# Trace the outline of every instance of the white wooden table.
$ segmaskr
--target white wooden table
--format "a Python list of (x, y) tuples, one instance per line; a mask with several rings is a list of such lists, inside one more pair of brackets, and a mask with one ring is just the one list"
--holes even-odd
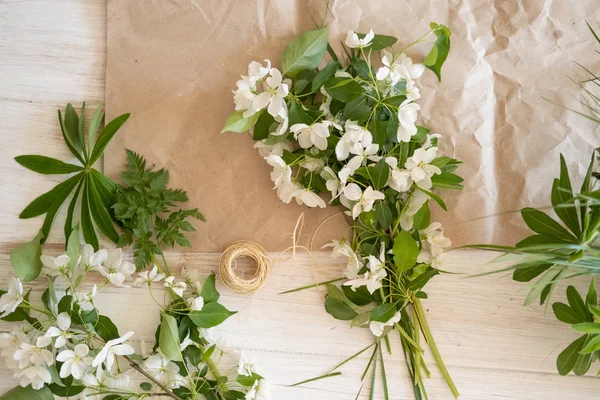
[[(53, 186), (57, 180), (27, 171), (14, 162), (13, 157), (22, 154), (43, 154), (66, 160), (70, 158), (57, 126), (56, 111), (72, 101), (77, 107), (84, 100), (93, 106), (104, 100), (106, 45), (106, 4), (100, 0), (0, 0), (0, 268), (0, 287), (4, 288), (12, 272), (8, 254), (16, 245), (32, 238), (41, 225), (42, 219), (18, 220), (17, 215), (30, 200)], [(509, 277), (497, 275), (465, 280), (463, 274), (435, 277), (428, 287), (429, 299), (424, 302), (432, 330), (452, 376), (464, 400), (479, 399), (596, 399), (600, 397), (600, 378), (593, 377), (594, 369), (587, 377), (558, 376), (555, 366), (556, 355), (577, 336), (539, 306), (521, 307), (528, 286), (512, 282)], [(244, 349), (258, 359), (264, 373), (274, 384), (272, 399), (279, 400), (321, 399), (353, 399), (360, 385), (359, 378), (367, 361), (365, 354), (342, 368), (342, 376), (294, 388), (284, 386), (320, 374), (372, 341), (369, 330), (349, 328), (347, 323), (335, 320), (325, 312), (322, 297), (314, 290), (281, 296), (278, 292), (313, 283), (312, 273), (304, 256), (296, 261), (278, 264), (264, 288), (254, 295), (238, 296), (220, 286), (225, 305), (239, 311), (222, 329), (233, 346)], [(100, 294), (102, 309), (115, 320), (121, 331), (134, 330), (137, 344), (142, 338), (151, 342), (158, 319), (155, 305), (144, 289), (107, 289)], [(412, 399), (408, 375), (398, 341), (393, 341), (395, 352), (386, 362), (392, 399)], [(492, 257), (485, 252), (452, 252), (448, 270), (469, 274), (492, 269), (486, 262)], [(205, 276), (217, 268), (218, 254), (169, 254), (172, 265), (199, 269)], [(427, 382), (431, 400), (452, 398), (432, 360), (428, 356), (433, 378)], [(5, 367), (0, 366), (0, 393), (16, 384)], [(317, 256), (322, 263), (332, 264), (327, 254)], [(42, 286), (36, 286), (32, 296), (41, 295)], [(11, 329), (8, 323), (0, 323), (0, 331)], [(48, 251), (58, 253), (61, 246), (50, 246)], [(588, 285), (584, 279), (575, 283), (580, 287)], [(50, 242), (57, 242), (60, 234), (56, 232)], [(556, 297), (563, 297), (564, 286)], [(384, 398), (380, 389), (376, 398)]]

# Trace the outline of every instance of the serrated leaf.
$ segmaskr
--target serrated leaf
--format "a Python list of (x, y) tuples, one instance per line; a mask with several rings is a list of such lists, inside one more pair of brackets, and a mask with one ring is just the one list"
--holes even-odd
[(324, 56), (327, 49), (328, 39), (328, 27), (312, 31), (304, 32), (290, 42), (282, 54), (281, 59), (281, 67), (283, 74), (293, 78), (302, 70), (311, 70), (317, 68)]

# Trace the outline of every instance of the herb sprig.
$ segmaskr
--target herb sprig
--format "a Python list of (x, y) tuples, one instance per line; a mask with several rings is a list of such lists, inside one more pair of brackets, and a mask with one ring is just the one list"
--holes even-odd
[(118, 247), (133, 246), (136, 268), (140, 270), (152, 262), (156, 263), (156, 255), (163, 256), (162, 247), (173, 247), (177, 245), (183, 247), (192, 247), (189, 241), (183, 233), (196, 231), (188, 219), (205, 220), (204, 216), (196, 209), (175, 209), (178, 203), (186, 202), (188, 198), (184, 190), (167, 188), (169, 180), (169, 172), (163, 168), (155, 170), (153, 166), (148, 167), (145, 159), (140, 155), (127, 149), (127, 162), (126, 171), (119, 175), (124, 184), (117, 189), (116, 202), (113, 207), (116, 218), (122, 223), (122, 232), (118, 240)]

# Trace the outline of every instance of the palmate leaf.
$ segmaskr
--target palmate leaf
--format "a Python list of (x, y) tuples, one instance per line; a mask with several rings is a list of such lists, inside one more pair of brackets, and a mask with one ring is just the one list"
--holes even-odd
[(101, 173), (93, 168), (93, 164), (97, 161), (118, 130), (128, 118), (130, 114), (125, 114), (108, 123), (96, 137), (103, 115), (99, 106), (96, 110), (89, 126), (89, 138), (86, 145), (85, 130), (85, 103), (83, 103), (81, 118), (70, 103), (66, 107), (64, 119), (59, 109), (59, 122), (64, 141), (71, 152), (82, 165), (69, 164), (49, 157), (38, 155), (23, 155), (15, 158), (18, 163), (31, 170), (43, 174), (75, 174), (59, 184), (51, 190), (37, 197), (22, 211), (19, 217), (24, 219), (46, 214), (41, 231), (43, 235), (42, 242), (48, 237), (55, 217), (65, 202), (70, 198), (64, 229), (65, 237), (69, 237), (76, 219), (75, 215), (76, 205), (81, 197), (81, 213), (80, 220), (84, 238), (97, 249), (99, 245), (95, 225), (111, 240), (117, 243), (118, 235), (114, 226), (115, 221), (112, 210), (115, 199), (116, 184)]

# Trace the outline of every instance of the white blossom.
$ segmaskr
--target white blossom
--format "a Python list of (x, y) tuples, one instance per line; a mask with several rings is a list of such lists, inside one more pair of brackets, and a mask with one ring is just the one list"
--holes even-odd
[(382, 81), (380, 80), (388, 79), (391, 86), (395, 86), (400, 80), (404, 80), (410, 82), (421, 77), (424, 71), (425, 67), (423, 64), (413, 64), (412, 59), (403, 53), (396, 57), (394, 57), (389, 51), (385, 49), (381, 51), (381, 59), (383, 66), (379, 68), (376, 74), (376, 79)]
[(238, 375), (248, 376), (252, 376), (256, 372), (256, 368), (254, 360), (250, 358), (246, 357), (245, 353), (241, 351), (240, 357), (238, 363), (238, 367), (237, 371)]
[(283, 184), (291, 184), (291, 179), (292, 171), (291, 169), (280, 156), (279, 156), (273, 154), (265, 157), (265, 159), (269, 165), (273, 167), (273, 171), (271, 173), (271, 178), (276, 188), (280, 187)]
[(79, 344), (74, 347), (74, 350), (64, 350), (57, 355), (56, 360), (63, 363), (60, 370), (60, 377), (65, 378), (72, 375), (74, 379), (81, 379), (85, 372), (86, 368), (92, 364), (92, 358), (88, 356), (89, 352), (89, 347), (85, 344)]
[(268, 113), (274, 117), (278, 116), (284, 119), (287, 115), (287, 107), (284, 98), (289, 94), (289, 87), (287, 83), (283, 82), (281, 72), (275, 68), (271, 68), (269, 72), (270, 76), (265, 79), (264, 84), (264, 91), (255, 96), (252, 102), (252, 107), (255, 112), (265, 108), (266, 107)]
[(248, 74), (249, 82), (254, 86), (256, 82), (262, 79), (270, 73), (271, 67), (271, 63), (269, 59), (264, 59), (265, 63), (264, 67), (260, 62), (254, 61), (250, 62), (248, 69)]
[(418, 117), (417, 113), (421, 108), (418, 104), (414, 103), (403, 103), (399, 108), (398, 112), (398, 116), (399, 124), (397, 130), (397, 142), (410, 142), (412, 136), (416, 134), (418, 130), (416, 125), (417, 117)]
[(236, 82), (236, 88), (233, 92), (234, 96), (235, 110), (239, 111), (243, 111), (243, 117), (247, 118), (251, 116), (256, 112), (252, 106), (254, 100), (256, 96), (255, 91), (255, 85), (253, 85), (249, 77), (243, 75), (242, 78)]
[(171, 389), (180, 387), (183, 379), (178, 373), (180, 368), (174, 363), (166, 358), (161, 354), (153, 354), (144, 361), (144, 367), (157, 381)]
[(134, 349), (131, 345), (124, 343), (135, 333), (130, 331), (121, 337), (107, 341), (103, 348), (96, 356), (93, 361), (92, 366), (96, 367), (104, 363), (108, 371), (111, 371), (115, 362), (116, 356), (126, 355), (130, 355), (134, 353)]
[(291, 202), (296, 196), (300, 191), (304, 190), (303, 186), (296, 182), (289, 183), (284, 183), (277, 188), (277, 195), (283, 202), (287, 204)]
[(341, 187), (341, 183), (336, 174), (331, 167), (325, 166), (319, 175), (325, 180), (326, 187), (331, 193), (333, 201), (338, 195), (339, 191)]
[(0, 297), (0, 318), (10, 314), (15, 311), (18, 306), (22, 303), (23, 299), (23, 287), (20, 278), (11, 277), (9, 282), (8, 291)]
[(81, 247), (80, 253), (81, 257), (79, 265), (82, 268), (86, 271), (97, 269), (106, 260), (107, 254), (107, 249), (101, 249), (95, 253), (93, 246), (89, 244), (86, 244)]
[(309, 207), (314, 208), (314, 207), (325, 208), (326, 204), (325, 202), (318, 194), (307, 188), (303, 188), (300, 190), (296, 191), (295, 196), (296, 200), (299, 205), (303, 205), (304, 204)]
[(266, 157), (270, 155), (276, 155), (282, 157), (284, 150), (290, 151), (290, 153), (293, 149), (292, 145), (290, 141), (286, 139), (273, 145), (266, 144), (267, 139), (265, 139), (256, 142), (253, 147), (257, 149), (261, 157)]
[(135, 271), (135, 265), (122, 259), (122, 253), (120, 248), (108, 250), (106, 254), (106, 258), (102, 264), (94, 268), (109, 281), (113, 285), (117, 287), (123, 287), (126, 279), (131, 278), (131, 276)]
[(358, 275), (355, 279), (351, 279), (343, 284), (345, 286), (350, 286), (352, 290), (356, 291), (360, 286), (366, 286), (368, 291), (372, 294), (377, 290), (382, 287), (382, 281), (387, 275), (385, 267), (385, 251), (384, 244), (383, 241), (381, 245), (380, 258), (371, 255), (367, 258), (368, 262), (367, 265), (368, 271), (362, 275)]
[(400, 225), (402, 230), (409, 231), (413, 228), (413, 217), (419, 210), (428, 200), (428, 195), (419, 190), (413, 192), (408, 201), (408, 204), (406, 209), (402, 214), (400, 218)]
[(347, 159), (350, 154), (350, 149), (359, 143), (363, 149), (368, 148), (372, 143), (372, 134), (364, 127), (358, 125), (356, 121), (348, 120), (344, 126), (344, 132), (337, 144), (335, 150), (337, 158), (340, 161)]
[(353, 204), (347, 204), (351, 210), (352, 217), (355, 219), (363, 212), (367, 212), (372, 211), (375, 201), (385, 199), (385, 195), (381, 192), (375, 190), (370, 186), (363, 192), (358, 185), (354, 183), (349, 183), (343, 190), (344, 198), (355, 203)]
[(31, 364), (35, 366), (41, 366), (44, 362), (48, 366), (53, 365), (54, 361), (53, 354), (46, 348), (51, 344), (52, 338), (45, 336), (39, 336), (36, 340), (35, 345), (24, 342), (20, 344), (20, 349), (15, 352), (13, 356), (13, 359), (19, 362), (19, 368), (22, 369)]
[(325, 120), (324, 122), (319, 122), (309, 125), (302, 123), (295, 124), (290, 127), (290, 131), (294, 134), (294, 138), (297, 139), (300, 146), (305, 149), (314, 146), (320, 150), (326, 150), (328, 144), (326, 139), (330, 136), (329, 125)]
[(167, 288), (171, 289), (174, 293), (180, 297), (183, 297), (183, 294), (187, 287), (186, 283), (184, 282), (175, 282), (175, 278), (174, 276), (170, 276), (166, 278), (165, 277), (163, 285)]
[(435, 174), (439, 174), (442, 172), (437, 166), (429, 164), (437, 157), (437, 147), (431, 147), (426, 150), (422, 148), (416, 149), (411, 157), (407, 159), (405, 166), (410, 172), (412, 180), (420, 187), (426, 189), (430, 189), (432, 186), (431, 177)]
[(67, 344), (67, 340), (73, 336), (69, 330), (71, 325), (71, 318), (68, 313), (62, 312), (57, 316), (56, 325), (58, 326), (51, 326), (44, 335), (52, 338), (56, 338), (55, 342), (55, 346), (57, 349), (62, 347)]
[(198, 296), (196, 297), (191, 297), (187, 299), (185, 300), (192, 311), (201, 311), (204, 306), (204, 300), (202, 296)]
[(0, 355), (5, 358), (6, 364), (9, 369), (14, 369), (18, 367), (18, 363), (13, 357), (15, 352), (21, 349), (21, 343), (29, 343), (29, 340), (26, 334), (22, 331), (14, 331), (9, 333), (0, 333)]
[(385, 161), (391, 167), (390, 174), (388, 180), (387, 185), (398, 192), (407, 192), (411, 187), (413, 183), (408, 170), (400, 169), (398, 167), (398, 160), (394, 157), (386, 157)]
[(375, 35), (372, 29), (361, 39), (359, 39), (358, 35), (352, 30), (349, 31), (345, 40), (346, 47), (354, 48), (362, 48), (370, 46), (373, 39)]
[(214, 328), (205, 329), (201, 327), (200, 333), (205, 340), (207, 341), (210, 346), (214, 345), (218, 350), (224, 353), (231, 353), (235, 351), (230, 345), (227, 339), (223, 336), (219, 336)]
[(250, 391), (245, 395), (245, 400), (269, 400), (270, 396), (270, 386), (269, 382), (264, 379), (260, 379), (255, 381)]
[(401, 312), (396, 312), (388, 321), (384, 322), (375, 321), (371, 321), (369, 327), (371, 331), (375, 336), (379, 337), (383, 334), (385, 327), (392, 327), (401, 320)]
[(358, 273), (362, 267), (362, 265), (358, 255), (354, 252), (349, 244), (344, 240), (338, 241), (334, 240), (329, 243), (322, 246), (322, 249), (332, 247), (332, 251), (331, 256), (335, 259), (345, 257), (347, 261), (346, 266), (345, 274), (346, 278), (350, 279), (354, 279), (358, 277)]
[(53, 257), (48, 255), (42, 254), (40, 259), (44, 267), (44, 272), (48, 275), (52, 276), (65, 275), (65, 276), (70, 273), (68, 265), (70, 261), (70, 257), (68, 255), (64, 254), (57, 257)]
[(153, 265), (153, 268), (149, 271), (143, 271), (138, 274), (138, 278), (134, 281), (134, 285), (137, 286), (147, 285), (150, 286), (154, 282), (159, 282), (166, 277), (164, 273), (158, 273), (158, 269), (156, 265)]
[(46, 384), (51, 383), (52, 379), (51, 375), (47, 368), (43, 366), (39, 365), (33, 365), (24, 369), (16, 375), (19, 380), (19, 385), (26, 388), (29, 384), (35, 390), (40, 390)]

